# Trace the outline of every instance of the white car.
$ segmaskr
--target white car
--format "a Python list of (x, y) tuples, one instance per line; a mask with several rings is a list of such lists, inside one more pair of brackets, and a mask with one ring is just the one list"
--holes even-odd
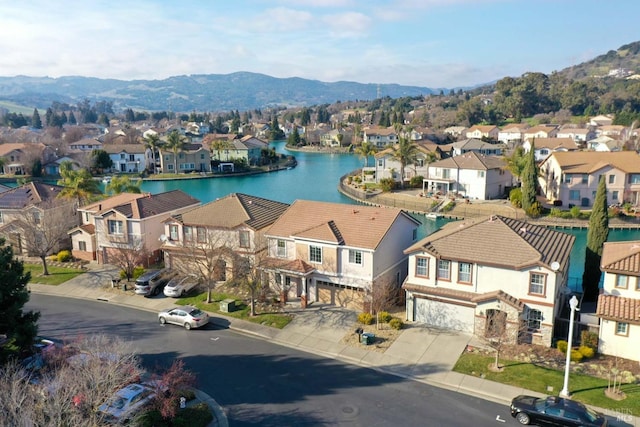
[(136, 414), (139, 411), (147, 405), (155, 398), (156, 394), (152, 388), (141, 384), (131, 384), (119, 390), (108, 400), (97, 409), (104, 417), (106, 421), (125, 422), (132, 419)]
[(158, 314), (158, 322), (163, 325), (167, 323), (175, 324), (183, 327), (188, 330), (206, 325), (209, 321), (209, 315), (198, 308), (190, 306), (182, 306), (164, 310)]
[(165, 287), (163, 292), (165, 296), (177, 298), (178, 297), (184, 296), (198, 285), (198, 282), (196, 278), (189, 276), (185, 277), (175, 277), (170, 280)]

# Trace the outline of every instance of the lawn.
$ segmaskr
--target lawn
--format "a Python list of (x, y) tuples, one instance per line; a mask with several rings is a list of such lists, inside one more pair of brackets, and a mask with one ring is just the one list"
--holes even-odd
[(30, 283), (36, 283), (48, 285), (58, 285), (79, 275), (84, 273), (84, 271), (73, 268), (66, 268), (48, 265), (48, 270), (50, 274), (47, 276), (43, 276), (42, 273), (43, 269), (41, 264), (36, 264), (24, 263), (24, 271), (32, 273)]
[[(563, 387), (564, 372), (537, 366), (527, 362), (501, 360), (500, 362), (504, 367), (503, 372), (492, 372), (487, 367), (495, 361), (494, 357), (468, 353), (464, 353), (459, 359), (455, 366), (453, 371), (478, 377), (482, 376), (488, 380), (520, 387), (545, 394), (557, 395)], [(604, 392), (608, 386), (608, 380), (579, 374), (569, 374), (569, 389), (573, 398), (586, 404), (613, 411), (625, 411), (625, 413), (640, 414), (640, 384), (624, 384), (621, 389), (628, 397), (621, 401), (612, 400), (605, 396)], [(553, 391), (547, 391), (549, 386), (553, 387)]]
[[(195, 306), (205, 311), (209, 312), (218, 313), (227, 316), (245, 320), (256, 323), (280, 329), (284, 328), (292, 319), (290, 315), (275, 312), (265, 313), (259, 313), (255, 316), (250, 316), (250, 307), (245, 302), (234, 295), (212, 292), (212, 303), (206, 304), (207, 294), (208, 293), (204, 292), (197, 295), (178, 299), (177, 305), (190, 305)], [(236, 311), (231, 312), (224, 312), (220, 311), (220, 302), (227, 299), (234, 299)]]

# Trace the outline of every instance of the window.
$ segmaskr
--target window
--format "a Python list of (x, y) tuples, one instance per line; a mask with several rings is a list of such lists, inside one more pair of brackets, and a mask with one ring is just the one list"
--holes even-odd
[(541, 326), (541, 323), (543, 319), (542, 312), (539, 310), (534, 309), (530, 309), (528, 313), (527, 322), (528, 329), (533, 330), (540, 330)]
[(189, 226), (184, 226), (183, 229), (184, 234), (184, 238), (185, 242), (189, 242), (193, 241), (193, 227)]
[(609, 175), (608, 178), (608, 183), (610, 184), (614, 184), (615, 182), (615, 175)]
[(615, 286), (616, 288), (627, 289), (628, 287), (629, 276), (620, 274), (616, 274), (616, 279)]
[(249, 239), (250, 241), (249, 231), (243, 230), (239, 232), (239, 244), (241, 248), (249, 248), (250, 244)]
[(283, 240), (278, 240), (277, 243), (277, 251), (276, 253), (277, 257), (286, 257), (287, 254), (286, 249), (286, 242)]
[(415, 272), (416, 276), (427, 277), (429, 272), (428, 269), (429, 262), (429, 258), (421, 257), (416, 257), (416, 270)]
[(619, 190), (618, 192), (617, 190), (612, 192), (612, 200), (618, 200), (619, 198)]
[(33, 211), (32, 215), (34, 223), (36, 225), (41, 223), (41, 212), (37, 211)]
[(129, 161), (134, 162), (135, 160), (135, 156), (134, 154), (130, 154), (129, 157)]
[(545, 295), (546, 275), (537, 273), (531, 273), (530, 275), (529, 294)]
[(4, 223), (3, 214), (4, 213), (0, 212), (0, 224), (3, 223)]
[(86, 246), (86, 242), (84, 241), (79, 241), (78, 244), (80, 252), (81, 251), (85, 251), (85, 253), (87, 249)]
[(437, 277), (438, 279), (449, 280), (450, 280), (450, 261), (448, 260), (438, 260), (438, 264)]
[(587, 184), (588, 182), (588, 174), (582, 174), (581, 181), (582, 184)]
[(412, 241), (413, 241), (417, 240), (418, 232), (418, 230), (417, 229), (413, 229), (412, 236)]
[(354, 264), (362, 265), (363, 264), (362, 253), (361, 251), (351, 250), (349, 250), (349, 263)]
[(567, 184), (571, 182), (572, 176), (571, 174), (565, 174), (563, 179), (564, 183), (568, 183)]
[(310, 262), (317, 263), (322, 263), (322, 248), (318, 246), (309, 246), (309, 258)]
[(120, 159), (123, 160), (125, 159), (125, 154), (123, 153), (120, 154)]
[(631, 184), (640, 184), (640, 174), (630, 174), (628, 178), (628, 183)]
[(485, 176), (485, 171), (478, 171), (477, 176), (479, 178), (484, 178)]
[(472, 275), (472, 264), (470, 263), (459, 262), (458, 265), (458, 282), (469, 283), (471, 283)]
[(628, 336), (629, 329), (628, 327), (628, 323), (624, 322), (616, 322), (615, 329), (615, 334), (618, 335), (624, 336)]
[(170, 170), (174, 170), (174, 165), (172, 164), (167, 164), (167, 169)]
[(169, 235), (170, 240), (174, 241), (178, 241), (179, 240), (178, 231), (178, 226), (176, 225), (170, 225), (169, 227), (169, 231), (170, 237)]
[(569, 199), (572, 200), (580, 200), (580, 191), (578, 190), (570, 190), (569, 195)]
[(206, 243), (207, 241), (207, 233), (206, 228), (202, 227), (197, 227), (197, 242), (200, 243)]
[(379, 159), (378, 161), (378, 165), (379, 167), (383, 167), (384, 165), (384, 161), (383, 159)]
[(200, 159), (205, 159), (205, 155), (203, 153), (201, 154), (200, 155)]
[(119, 235), (123, 234), (123, 222), (118, 220), (108, 220), (108, 226), (109, 234), (114, 234)]
[(85, 217), (85, 222), (88, 223), (89, 223), (89, 213), (87, 212), (84, 213)]

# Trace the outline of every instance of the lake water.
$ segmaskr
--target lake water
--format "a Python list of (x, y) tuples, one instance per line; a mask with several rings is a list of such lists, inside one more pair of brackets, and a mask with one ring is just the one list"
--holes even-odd
[[(271, 144), (277, 152), (295, 155), (298, 165), (294, 169), (243, 177), (230, 177), (211, 179), (156, 181), (146, 181), (141, 185), (144, 192), (158, 193), (178, 189), (182, 190), (205, 203), (232, 193), (243, 193), (292, 204), (297, 199), (302, 199), (351, 204), (357, 203), (337, 191), (339, 177), (363, 166), (363, 159), (356, 155), (296, 152), (289, 152), (284, 149), (285, 141), (278, 141)], [(587, 233), (586, 229), (563, 229), (561, 230), (577, 237), (571, 254), (570, 277), (569, 283), (572, 288), (579, 291), (583, 271)], [(640, 240), (640, 230), (610, 230), (608, 241)], [(428, 235), (444, 224), (445, 220), (432, 221), (419, 216), (414, 216), (424, 224), (419, 231), (420, 237)]]

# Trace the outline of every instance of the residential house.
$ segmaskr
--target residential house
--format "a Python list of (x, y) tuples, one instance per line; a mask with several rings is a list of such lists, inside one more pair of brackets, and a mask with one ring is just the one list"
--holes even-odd
[(464, 135), (466, 135), (467, 129), (466, 127), (462, 126), (452, 126), (450, 127), (449, 127), (444, 130), (444, 134), (449, 135), (455, 139), (459, 139), (460, 138)]
[(414, 127), (409, 133), (409, 139), (416, 142), (427, 141), (432, 141), (436, 138), (436, 134), (432, 129), (425, 127)]
[(499, 130), (497, 140), (511, 147), (515, 146), (519, 144), (523, 141), (523, 137), (524, 133), (529, 127), (529, 125), (522, 123), (512, 123), (505, 126)]
[(376, 127), (366, 128), (363, 131), (363, 142), (367, 142), (373, 145), (378, 148), (381, 148), (398, 143), (398, 137), (394, 128), (393, 127), (385, 128), (374, 126)]
[[(409, 274), (403, 286), (406, 292), (406, 316), (408, 320), (436, 327), (472, 333), (480, 337), (500, 338), (507, 342), (523, 342), (551, 346), (555, 320), (565, 302), (569, 267), (569, 257), (576, 237), (548, 228), (501, 216), (492, 216), (482, 220), (451, 223), (406, 249), (404, 253), (409, 256)], [(504, 336), (493, 336), (497, 332), (506, 330)]]
[(43, 165), (56, 159), (55, 149), (40, 143), (0, 143), (0, 159), (5, 160), (0, 166), (0, 173), (11, 175), (22, 175), (30, 173), (35, 161), (39, 160)]
[(109, 156), (113, 163), (112, 171), (123, 173), (142, 173), (153, 165), (153, 154), (150, 149), (141, 144), (124, 144), (120, 145), (112, 144), (104, 144), (102, 149), (109, 154)]
[(103, 143), (93, 138), (85, 138), (78, 141), (69, 144), (69, 150), (73, 151), (90, 152), (98, 149), (102, 149)]
[(240, 193), (234, 193), (227, 196), (166, 219), (164, 223), (165, 237), (162, 247), (166, 266), (183, 271), (209, 271), (213, 268), (216, 280), (227, 280), (247, 273), (241, 269), (248, 262), (250, 266), (259, 267), (266, 252), (266, 240), (263, 233), (289, 208), (288, 204)]
[(394, 208), (361, 206), (303, 200), (296, 200), (273, 224), (266, 234), (268, 249), (268, 257), (265, 261), (263, 270), (268, 273), (271, 287), (280, 290), (286, 298), (300, 297), (302, 305), (312, 302), (342, 306), (357, 310), (367, 310), (375, 296), (381, 293), (392, 293), (399, 290), (407, 271), (407, 256), (402, 253), (403, 248), (415, 242), (420, 223), (402, 210)]
[(621, 140), (612, 138), (608, 136), (603, 135), (588, 141), (587, 145), (590, 150), (602, 152), (622, 151), (623, 142)]
[[(177, 152), (177, 162), (176, 161), (173, 151), (163, 148), (159, 148), (159, 158), (160, 162), (159, 173), (179, 173), (202, 172), (211, 172), (211, 154), (209, 150), (201, 144), (193, 143), (184, 143), (182, 149)], [(177, 170), (174, 169), (177, 164)]]
[[(388, 178), (392, 178), (400, 183), (400, 170), (401, 168), (400, 161), (394, 157), (394, 148), (386, 148), (374, 154), (375, 165), (371, 167), (364, 167), (362, 170), (363, 183), (379, 183), (381, 179)], [(428, 176), (428, 165), (434, 161), (442, 158), (446, 156), (441, 150), (440, 146), (431, 142), (416, 143), (416, 158), (414, 163), (404, 167), (404, 181), (409, 181), (416, 176)]]
[(612, 125), (613, 123), (614, 117), (611, 115), (599, 115), (594, 117), (590, 118), (589, 123), (590, 126), (605, 126)]
[(464, 140), (458, 141), (451, 144), (450, 156), (457, 156), (469, 152), (475, 152), (475, 153), (487, 156), (501, 156), (506, 148), (502, 143), (492, 143), (475, 138), (470, 138)]
[(110, 256), (115, 256), (120, 251), (145, 251), (149, 255), (146, 262), (154, 262), (159, 260), (161, 256), (160, 248), (162, 243), (160, 237), (164, 232), (164, 219), (185, 212), (199, 205), (200, 201), (179, 190), (171, 191), (137, 198), (109, 208), (100, 210), (94, 214), (95, 240), (97, 251), (96, 258), (99, 263), (110, 263)]
[(344, 136), (343, 132), (337, 129), (333, 129), (328, 131), (327, 131), (320, 134), (320, 141), (321, 145), (331, 147), (340, 147), (342, 139)]
[(44, 175), (55, 176), (59, 175), (60, 171), (60, 167), (62, 163), (66, 162), (70, 162), (72, 165), (72, 169), (77, 170), (79, 166), (78, 162), (74, 158), (67, 156), (63, 156), (43, 165), (43, 171)]
[[(0, 235), (13, 247), (14, 253), (21, 255), (31, 255), (30, 247), (35, 243), (28, 239), (41, 238), (36, 235), (41, 234), (45, 240), (53, 241), (56, 237), (78, 224), (79, 220), (75, 209), (76, 201), (57, 197), (64, 187), (35, 181), (4, 191), (0, 193)], [(69, 242), (65, 239), (61, 239), (52, 249), (52, 253), (69, 246)]]
[(546, 159), (552, 152), (567, 151), (575, 151), (580, 149), (574, 139), (570, 138), (536, 138), (535, 140), (526, 140), (522, 146), (525, 152), (528, 153), (531, 149), (532, 141), (535, 149), (534, 153), (535, 161), (540, 162)]
[(529, 140), (541, 138), (553, 138), (557, 137), (558, 129), (557, 125), (547, 125), (543, 124), (532, 127), (528, 129), (524, 132), (523, 137), (524, 141)]
[(605, 126), (600, 126), (595, 129), (596, 136), (607, 136), (612, 137), (618, 139), (625, 139), (629, 131), (628, 128), (622, 125), (607, 125)]
[(640, 340), (640, 241), (627, 241), (623, 242), (606, 242), (603, 247), (601, 262), (601, 269), (604, 274), (603, 289), (598, 298), (596, 314), (600, 319), (598, 349), (598, 353), (633, 360), (640, 362), (640, 356), (637, 345)]
[(94, 203), (79, 207), (77, 211), (80, 218), (80, 225), (71, 229), (68, 233), (71, 239), (71, 247), (73, 255), (76, 258), (91, 261), (97, 260), (97, 250), (96, 223), (95, 218), (101, 214), (101, 212), (109, 210), (115, 207), (127, 204), (139, 198), (148, 197), (148, 194), (138, 193), (121, 193)]
[(228, 148), (220, 151), (212, 150), (211, 155), (213, 160), (218, 160), (222, 162), (242, 161), (249, 165), (256, 165), (260, 164), (263, 150), (268, 149), (268, 143), (256, 137), (249, 135), (247, 135), (241, 138), (235, 138), (228, 141)]
[(473, 199), (485, 200), (503, 198), (507, 189), (513, 186), (513, 175), (506, 168), (506, 164), (503, 158), (495, 156), (484, 156), (471, 151), (462, 155), (448, 158), (428, 164), (428, 173), (423, 180), (423, 191), (427, 193), (447, 195), (453, 194)]
[(479, 139), (484, 138), (494, 140), (498, 140), (499, 131), (500, 131), (498, 127), (494, 125), (475, 125), (468, 129), (465, 134), (467, 139)]
[(553, 152), (540, 166), (540, 176), (539, 181), (542, 193), (549, 201), (557, 205), (589, 207), (593, 204), (600, 176), (605, 176), (608, 194), (608, 202), (612, 204), (628, 202), (635, 206), (640, 206), (640, 156), (634, 152), (590, 152), (573, 151), (571, 152)]
[(596, 132), (591, 127), (587, 128), (563, 127), (558, 131), (556, 138), (570, 138), (578, 144), (583, 145), (596, 137)]

